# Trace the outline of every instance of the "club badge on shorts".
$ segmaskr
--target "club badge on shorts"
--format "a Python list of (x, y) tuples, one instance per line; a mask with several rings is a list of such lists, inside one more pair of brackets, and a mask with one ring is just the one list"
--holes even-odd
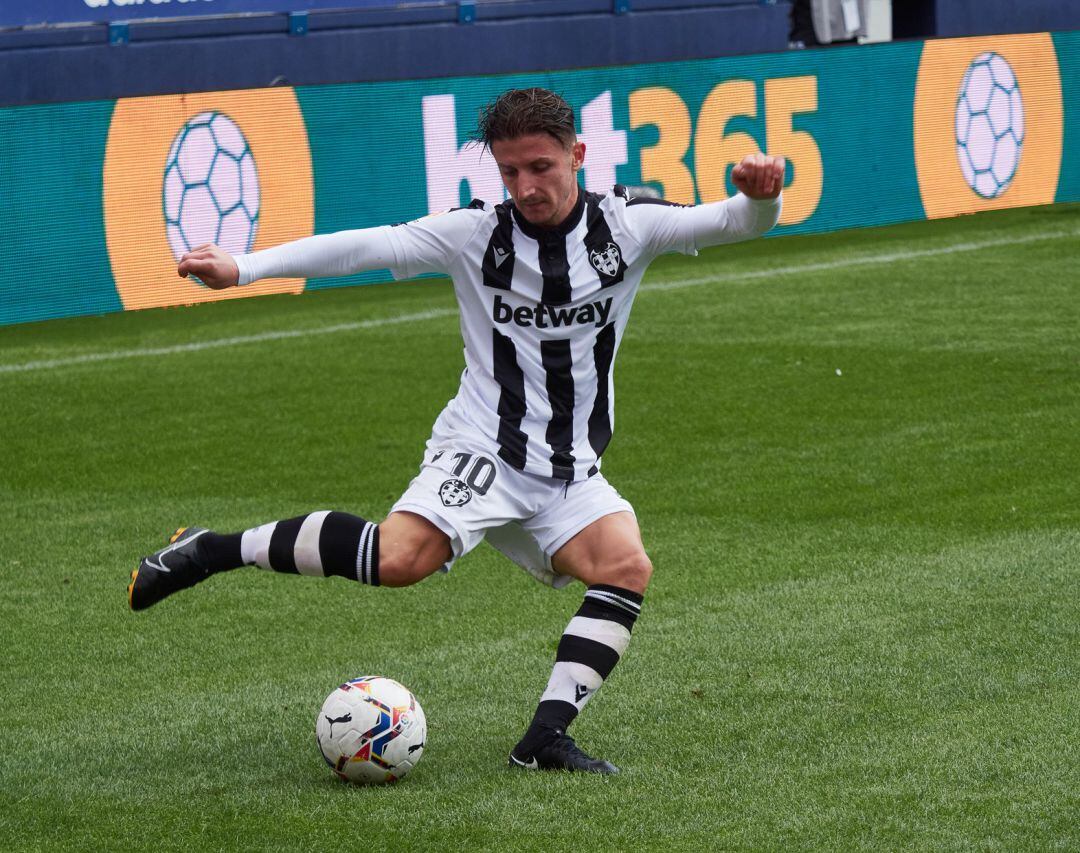
[(472, 491), (466, 483), (458, 479), (449, 479), (442, 483), (439, 489), (439, 495), (443, 504), (448, 507), (456, 507), (461, 506), (469, 502), (472, 497)]

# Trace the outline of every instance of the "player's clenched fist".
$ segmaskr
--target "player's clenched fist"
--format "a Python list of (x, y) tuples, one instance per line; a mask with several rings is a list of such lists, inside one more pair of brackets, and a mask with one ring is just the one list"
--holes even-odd
[(195, 276), (210, 289), (221, 289), (238, 285), (239, 273), (237, 264), (229, 254), (214, 244), (204, 244), (196, 247), (182, 256), (178, 268), (178, 275), (182, 277)]
[(732, 170), (732, 182), (739, 191), (753, 199), (770, 199), (778, 197), (784, 184), (785, 166), (785, 157), (758, 153), (744, 157)]

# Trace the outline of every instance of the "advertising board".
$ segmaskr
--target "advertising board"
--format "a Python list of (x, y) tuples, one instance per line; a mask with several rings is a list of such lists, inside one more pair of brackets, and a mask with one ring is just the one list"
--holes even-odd
[(212, 241), (237, 254), (308, 235), (399, 222), (481, 198), (500, 202), (505, 194), (493, 160), (469, 140), (479, 108), (506, 88), (539, 85), (560, 91), (574, 106), (587, 149), (583, 185), (604, 192), (615, 183), (648, 186), (669, 200), (685, 203), (715, 202), (733, 193), (729, 170), (745, 153), (761, 149), (789, 158), (783, 216), (773, 235), (827, 231), (1080, 199), (1080, 32), (994, 36), (547, 73), (207, 93), (1, 109), (0, 238), (13, 259), (0, 283), (0, 324), (388, 280), (385, 270), (332, 279), (272, 281), (219, 293), (175, 276), (176, 259), (191, 246)]

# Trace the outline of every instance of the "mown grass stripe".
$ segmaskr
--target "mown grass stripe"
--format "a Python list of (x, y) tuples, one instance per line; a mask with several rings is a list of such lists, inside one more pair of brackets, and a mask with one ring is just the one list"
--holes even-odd
[[(173, 355), (234, 346), (365, 330), (455, 316), (457, 309), (434, 309), (428, 311), (298, 330), (280, 330), (158, 347), (122, 349), (73, 356), (0, 365), (0, 374), (21, 373), (129, 359)], [(1040, 233), (1019, 237), (967, 242), (920, 250), (862, 255), (831, 261), (751, 270), (732, 274), (646, 283), (640, 289), (645, 292), (663, 292), (705, 285), (723, 285), (789, 275), (809, 274), (856, 267), (888, 264), (946, 255), (1053, 240), (1080, 237), (1080, 232), (1073, 230)]]

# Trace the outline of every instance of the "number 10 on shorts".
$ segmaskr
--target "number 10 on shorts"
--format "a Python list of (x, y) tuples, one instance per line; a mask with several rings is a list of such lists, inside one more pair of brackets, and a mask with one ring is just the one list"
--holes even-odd
[[(440, 499), (445, 506), (461, 506), (468, 502), (474, 493), (481, 496), (485, 495), (495, 480), (496, 474), (496, 467), (492, 461), (485, 457), (457, 451), (452, 457), (453, 463), (451, 470), (456, 477), (463, 478), (446, 480), (440, 487), (439, 492)], [(444, 456), (445, 451), (439, 451), (431, 460), (433, 465)]]

